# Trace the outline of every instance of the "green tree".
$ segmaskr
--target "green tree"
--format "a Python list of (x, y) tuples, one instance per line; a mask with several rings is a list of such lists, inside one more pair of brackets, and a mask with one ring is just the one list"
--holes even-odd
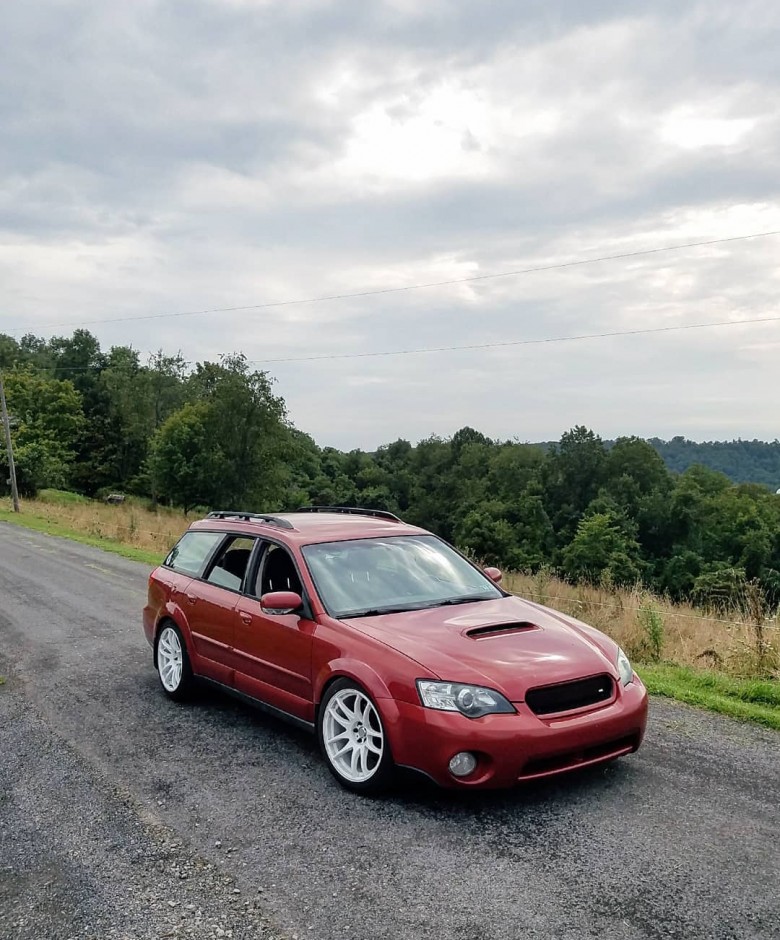
[(107, 418), (114, 427), (121, 430), (114, 449), (110, 475), (113, 481), (125, 488), (129, 480), (137, 474), (146, 458), (150, 437), (153, 430), (149, 422), (149, 411), (145, 385), (145, 372), (140, 365), (138, 353), (130, 347), (112, 347), (106, 359), (106, 364), (99, 376), (98, 382), (101, 392), (105, 393), (107, 405)]
[(608, 453), (604, 465), (605, 486), (609, 487), (614, 481), (627, 479), (632, 481), (640, 495), (645, 495), (654, 491), (668, 492), (671, 488), (672, 478), (659, 454), (648, 442), (636, 437), (622, 437), (617, 440)]
[(515, 542), (511, 558), (512, 567), (525, 570), (536, 570), (548, 563), (553, 551), (555, 542), (555, 533), (550, 519), (546, 512), (541, 494), (535, 491), (532, 485), (508, 507), (507, 515), (512, 524)]
[(507, 563), (513, 552), (515, 544), (515, 535), (510, 524), (503, 516), (501, 507), (488, 504), (480, 508), (468, 512), (456, 529), (456, 540), (463, 549), (482, 563), (502, 565)]
[(309, 492), (310, 502), (315, 505), (340, 506), (356, 505), (358, 501), (355, 484), (345, 472), (345, 455), (333, 447), (326, 447), (319, 453), (319, 470), (309, 484)]
[(682, 549), (673, 552), (669, 558), (663, 563), (657, 582), (657, 586), (663, 593), (667, 594), (674, 600), (679, 601), (691, 595), (697, 578), (701, 572), (702, 564), (702, 557), (694, 551)]
[(602, 440), (592, 431), (582, 426), (577, 426), (562, 435), (561, 440), (544, 465), (542, 477), (545, 495), (545, 508), (554, 525), (559, 545), (564, 545), (572, 539), (580, 519), (588, 506), (597, 494), (605, 478), (606, 463), (607, 459)]
[(145, 372), (147, 386), (146, 399), (151, 412), (149, 418), (153, 430), (158, 429), (167, 418), (184, 403), (185, 391), (186, 364), (180, 353), (169, 357), (160, 350), (150, 357)]
[(219, 477), (224, 464), (224, 456), (213, 440), (211, 430), (213, 419), (210, 405), (203, 403), (185, 405), (178, 411), (171, 415), (155, 434), (150, 447), (149, 464), (149, 473), (159, 497), (182, 507), (185, 513), (198, 504), (214, 505), (220, 495)]
[(21, 351), (19, 345), (15, 339), (9, 335), (0, 333), (0, 369), (7, 369), (19, 362), (21, 355)]
[(31, 356), (37, 363), (47, 360), (56, 378), (70, 381), (82, 396), (85, 421), (77, 446), (73, 478), (75, 488), (92, 496), (102, 488), (119, 485), (117, 467), (123, 442), (123, 430), (121, 422), (112, 411), (110, 393), (101, 380), (101, 374), (108, 364), (108, 358), (102, 351), (98, 339), (87, 330), (79, 329), (70, 337), (54, 337), (48, 344), (38, 345), (32, 337), (27, 341)]
[(242, 508), (252, 506), (263, 508), (283, 505), (285, 499), (284, 486), (287, 477), (285, 463), (291, 451), (292, 441), (283, 398), (272, 394), (272, 380), (264, 371), (250, 371), (245, 356), (224, 356), (219, 364), (206, 362), (197, 365), (194, 373), (188, 380), (188, 392), (193, 399), (209, 404), (206, 418), (209, 436), (223, 457), (219, 473), (215, 475), (214, 486), (219, 502)]
[[(5, 381), (9, 412), (13, 417), (12, 439), (19, 471), (20, 484), (26, 495), (33, 495), (39, 489), (47, 486), (64, 488), (70, 485), (78, 444), (85, 424), (81, 397), (70, 381), (60, 381), (26, 369), (16, 369), (6, 374)], [(2, 447), (2, 480), (7, 478), (7, 458)]]
[(455, 527), (459, 518), (459, 496), (457, 479), (453, 471), (452, 449), (449, 441), (432, 436), (419, 442), (411, 454), (410, 467), (413, 479), (413, 486), (407, 518), (411, 522), (431, 529), (449, 541), (453, 540)]
[(513, 501), (532, 484), (538, 484), (542, 468), (547, 458), (542, 448), (531, 445), (511, 442), (496, 445), (491, 454), (487, 482), (488, 490), (507, 503)]
[(621, 529), (620, 520), (610, 513), (595, 513), (580, 520), (574, 539), (563, 551), (563, 567), (567, 576), (573, 580), (581, 580), (597, 583), (608, 577), (612, 583), (625, 585), (634, 583), (640, 579), (641, 569), (638, 543)]

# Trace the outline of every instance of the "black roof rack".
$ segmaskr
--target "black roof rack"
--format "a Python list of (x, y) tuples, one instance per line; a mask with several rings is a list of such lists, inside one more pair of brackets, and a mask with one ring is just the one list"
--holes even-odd
[(237, 519), (243, 521), (255, 521), (282, 528), (293, 530), (294, 528), (293, 524), (287, 519), (276, 516), (240, 511), (222, 510), (209, 512), (206, 518), (215, 519)]
[(374, 517), (396, 522), (403, 522), (400, 518), (389, 511), (356, 507), (332, 506), (310, 506), (300, 508), (295, 512), (306, 513), (339, 513)]

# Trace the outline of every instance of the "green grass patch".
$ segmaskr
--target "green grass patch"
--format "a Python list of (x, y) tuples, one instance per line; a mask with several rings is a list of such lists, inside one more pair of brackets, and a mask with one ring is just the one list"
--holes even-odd
[(89, 536), (47, 519), (26, 513), (17, 513), (0, 507), (0, 520), (32, 530), (56, 537), (69, 539), (76, 542), (94, 547), (152, 566), (157, 566), (162, 560), (163, 556), (159, 553), (129, 546), (113, 540)]
[(37, 498), (41, 501), (56, 505), (88, 504), (91, 501), (86, 497), (77, 493), (55, 489), (43, 489), (38, 494)]
[(738, 679), (721, 673), (668, 664), (638, 665), (637, 671), (651, 693), (668, 697), (738, 719), (751, 721), (780, 731), (780, 681), (756, 679)]

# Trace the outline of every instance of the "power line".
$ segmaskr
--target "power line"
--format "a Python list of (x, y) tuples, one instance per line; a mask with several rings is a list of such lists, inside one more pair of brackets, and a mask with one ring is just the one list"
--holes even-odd
[[(84, 326), (114, 323), (175, 318), (276, 308), (406, 292), (512, 277), (618, 260), (623, 260), (662, 253), (780, 235), (780, 230), (769, 231), (665, 246), (591, 258), (580, 259), (501, 272), (402, 286), (366, 290), (314, 297), (261, 303), (249, 305), (213, 308), (191, 311), (130, 316), (87, 321), (41, 324), (40, 326)], [(15, 328), (12, 332), (18, 332), (19, 328)]]
[(614, 337), (629, 336), (680, 331), (780, 321), (780, 315), (775, 316), (692, 324), (623, 330), (545, 338), (499, 341), (487, 343), (415, 348), (411, 349), (357, 353), (342, 353), (297, 357), (287, 357), (258, 360), (247, 360), (252, 364), (265, 364), (340, 359), (367, 358), (465, 350), (473, 350), (508, 347), (560, 343)]
[[(400, 356), (453, 351), (474, 350), (561, 343), (608, 338), (676, 332), (723, 327), (730, 327), (762, 323), (780, 322), (780, 315), (773, 316), (654, 327), (530, 339), (507, 340), (483, 343), (350, 353), (323, 354), (246, 360), (248, 364), (255, 365), (333, 360)], [(63, 367), (53, 366), (38, 367), (38, 371), (85, 372), (95, 370), (95, 366), (77, 367)], [(183, 360), (183, 365), (192, 365), (195, 360)], [(108, 364), (99, 370), (103, 371), (112, 368)]]

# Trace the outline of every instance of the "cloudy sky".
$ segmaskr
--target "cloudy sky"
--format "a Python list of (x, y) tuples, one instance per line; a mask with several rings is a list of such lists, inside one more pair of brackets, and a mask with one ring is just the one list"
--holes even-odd
[(545, 344), (307, 361), (271, 361), (517, 341), (780, 315), (780, 236), (397, 293), (188, 316), (159, 316), (425, 284), (780, 229), (780, 5), (774, 0), (687, 2), (507, 0), (34, 0), (2, 4), (0, 32), (0, 331), (52, 335), (88, 325), (105, 345), (131, 344), (143, 354), (161, 348), (195, 361), (238, 350), (276, 376), (294, 422), (324, 445), (370, 448), (396, 438), (447, 435), (467, 423), (494, 437), (547, 441), (580, 422), (602, 433), (704, 439), (778, 437), (780, 322)]

